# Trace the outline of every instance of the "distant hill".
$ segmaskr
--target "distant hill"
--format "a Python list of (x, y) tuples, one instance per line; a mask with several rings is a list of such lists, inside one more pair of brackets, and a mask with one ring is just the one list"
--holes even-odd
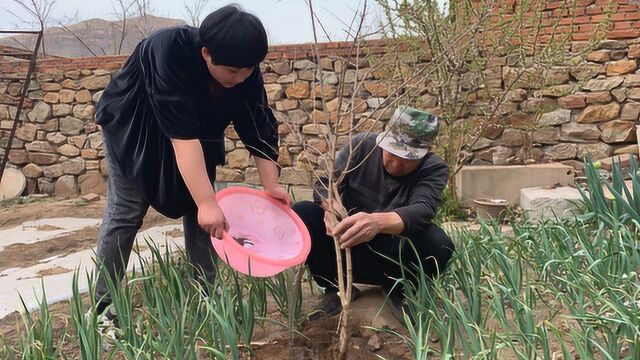
[[(127, 19), (126, 33), (121, 46), (122, 30), (121, 22), (98, 19), (91, 19), (64, 27), (52, 27), (46, 30), (44, 36), (47, 55), (67, 57), (83, 57), (97, 55), (116, 55), (120, 49), (119, 54), (129, 54), (135, 47), (139, 41), (155, 31), (163, 28), (185, 24), (183, 20), (159, 17), (148, 15), (144, 17), (134, 17)], [(0, 38), (0, 44), (17, 48), (22, 48), (32, 49), (35, 44), (36, 37), (32, 35), (20, 35), (11, 37)]]

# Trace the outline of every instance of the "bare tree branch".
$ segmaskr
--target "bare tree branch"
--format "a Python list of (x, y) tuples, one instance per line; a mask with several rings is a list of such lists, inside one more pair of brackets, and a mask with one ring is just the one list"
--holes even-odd
[(117, 30), (118, 36), (114, 45), (114, 53), (117, 55), (121, 54), (124, 42), (129, 30), (128, 26), (128, 22), (130, 18), (132, 13), (132, 9), (135, 4), (135, 0), (112, 0), (112, 5), (114, 14), (118, 17), (118, 22), (113, 23), (114, 30)]
[[(60, 22), (57, 24), (66, 32), (75, 38), (81, 46), (82, 46), (94, 56), (98, 56), (84, 40), (79, 35), (64, 24)], [(104, 53), (104, 48), (103, 51)]]
[(199, 27), (203, 17), (205, 10), (210, 6), (210, 0), (184, 0), (183, 5), (183, 14), (190, 25), (195, 27)]
[(18, 19), (26, 23), (35, 24), (43, 31), (43, 37), (41, 46), (43, 57), (47, 56), (46, 48), (46, 44), (44, 31), (48, 26), (51, 19), (51, 13), (56, 3), (56, 0), (12, 0), (13, 2), (28, 13), (33, 19), (32, 21), (26, 21), (16, 14), (15, 12), (8, 10), (8, 12)]
[(152, 4), (152, 0), (133, 0), (135, 5), (136, 5), (138, 18), (135, 27), (141, 37), (148, 37), (153, 31), (153, 24), (150, 19), (151, 15), (154, 11), (154, 8)]

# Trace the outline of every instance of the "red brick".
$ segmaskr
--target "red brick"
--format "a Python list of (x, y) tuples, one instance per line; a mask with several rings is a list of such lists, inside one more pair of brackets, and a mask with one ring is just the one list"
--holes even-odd
[(572, 21), (575, 20), (571, 17), (561, 18), (558, 22), (559, 25), (570, 25), (576, 22)]
[(544, 27), (553, 25), (555, 23), (554, 19), (549, 18), (545, 18), (540, 20), (540, 26)]
[(591, 15), (590, 21), (591, 23), (596, 22), (602, 22), (607, 20), (607, 16), (605, 15), (593, 15), (592, 17)]
[(593, 7), (589, 7), (586, 9), (586, 13), (590, 15), (602, 14), (606, 13), (602, 6), (597, 6)]
[(282, 57), (282, 53), (278, 52), (269, 52), (268, 54), (267, 52), (266, 60), (274, 60), (281, 59)]
[(552, 38), (552, 36), (548, 35), (543, 35), (539, 37), (540, 41), (540, 43), (546, 44), (549, 43)]
[(587, 41), (591, 39), (592, 35), (587, 33), (576, 33), (572, 34), (572, 40), (577, 41)]
[(635, 12), (625, 13), (625, 18), (628, 20), (640, 20), (640, 8), (639, 10)]
[(612, 21), (625, 20), (627, 14), (625, 13), (615, 13), (611, 15), (611, 19)]
[(618, 12), (635, 12), (640, 11), (640, 6), (636, 5), (622, 5), (618, 7)]
[(551, 12), (551, 16), (556, 17), (566, 17), (570, 16), (570, 13), (568, 9), (556, 9)]
[(575, 17), (574, 19), (574, 23), (576, 24), (580, 24), (589, 23), (592, 21), (591, 17), (587, 16), (582, 16), (578, 17)]
[(560, 2), (554, 1), (547, 1), (545, 5), (545, 9), (555, 9), (560, 8), (562, 4)]
[(640, 37), (640, 30), (615, 30), (609, 32), (606, 37), (609, 39), (626, 39)]
[(585, 7), (594, 4), (595, 1), (593, 0), (578, 0), (576, 6), (581, 7)]
[(308, 58), (310, 55), (306, 52), (293, 52), (291, 53), (283, 53), (282, 59), (301, 59)]
[(558, 26), (557, 28), (557, 32), (565, 33), (577, 28), (577, 26)]
[(573, 13), (575, 17), (584, 15), (586, 14), (586, 10), (583, 8), (577, 8), (573, 10), (575, 12)]
[(588, 33), (592, 32), (595, 28), (595, 26), (593, 25), (581, 25), (578, 27), (578, 31), (582, 33), (582, 32), (586, 32)]
[(334, 51), (327, 49), (323, 49), (325, 50), (321, 50), (317, 51), (318, 56), (322, 57), (326, 56), (330, 56), (334, 55)]
[(614, 23), (614, 29), (618, 30), (619, 29), (631, 29), (632, 27), (632, 22), (628, 21), (624, 21), (626, 22), (618, 22)]
[(337, 49), (333, 51), (333, 55), (340, 56), (350, 56), (348, 55), (354, 56), (358, 53), (357, 52), (355, 49), (353, 50), (347, 48), (343, 48), (341, 49)]

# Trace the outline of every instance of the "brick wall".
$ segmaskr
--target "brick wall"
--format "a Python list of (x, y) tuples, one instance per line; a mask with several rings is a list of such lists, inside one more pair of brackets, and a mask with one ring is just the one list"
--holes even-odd
[[(577, 0), (577, 5), (575, 9), (569, 10), (561, 8), (564, 2), (560, 0), (545, 0), (542, 12), (542, 40), (554, 31), (559, 34), (566, 33), (573, 29), (572, 40), (577, 41), (587, 41), (592, 37), (597, 24), (608, 18), (611, 22), (607, 34), (607, 38), (616, 40), (623, 39), (632, 39), (640, 37), (640, 13), (639, 8), (640, 2), (636, 0)], [(506, 0), (505, 2), (510, 4), (514, 7), (518, 6), (518, 0)], [(555, 22), (550, 19), (562, 17), (557, 28), (553, 29)]]

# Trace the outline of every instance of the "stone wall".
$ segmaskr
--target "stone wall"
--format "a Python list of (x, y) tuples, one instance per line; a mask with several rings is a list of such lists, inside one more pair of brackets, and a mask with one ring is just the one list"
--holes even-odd
[[(125, 55), (92, 58), (42, 60), (38, 62), (36, 78), (31, 82), (18, 129), (9, 154), (9, 166), (19, 168), (27, 178), (27, 193), (45, 193), (63, 197), (70, 197), (90, 193), (104, 194), (108, 170), (104, 156), (100, 128), (95, 123), (95, 106), (106, 86), (126, 60)], [(335, 98), (336, 66), (341, 66), (337, 55), (342, 54), (348, 44), (320, 44), (320, 52), (325, 55), (319, 65), (309, 60), (311, 49), (310, 45), (292, 45), (272, 48), (266, 61), (261, 65), (269, 101), (280, 123), (279, 130), (281, 141), (279, 164), (283, 167), (281, 177), (283, 182), (291, 186), (293, 193), (299, 198), (309, 197), (309, 190), (296, 167), (310, 158), (310, 154), (305, 154), (299, 141), (301, 133), (305, 141), (321, 151), (326, 150), (326, 146), (318, 135), (318, 128), (310, 124), (312, 115), (318, 119), (320, 112), (313, 111), (319, 91), (315, 85), (317, 71), (324, 71), (327, 100)], [(218, 169), (217, 179), (221, 182), (259, 184), (257, 169), (233, 128), (229, 127), (226, 132), (227, 165)], [(16, 110), (15, 105), (0, 105), (0, 156), (4, 155)], [(21, 83), (0, 80), (0, 103), (17, 103), (21, 88)], [(18, 60), (0, 62), (0, 71), (7, 76), (24, 76), (27, 62)], [(384, 52), (384, 46), (371, 41), (365, 53), (373, 55)], [(347, 81), (355, 80), (355, 70), (347, 70)], [(294, 130), (287, 124), (294, 124), (300, 128)], [(367, 103), (363, 101), (362, 111), (366, 111)], [(337, 101), (329, 102), (327, 106), (334, 106)], [(368, 78), (374, 81), (374, 76), (369, 73)]]
[[(527, 150), (535, 162), (561, 161), (579, 168), (578, 162), (588, 154), (597, 160), (616, 154), (638, 154), (636, 131), (640, 114), (640, 73), (638, 69), (640, 56), (640, 39), (625, 40), (606, 40), (586, 56), (586, 61), (575, 67), (554, 69), (552, 75), (547, 79), (552, 85), (543, 89), (531, 83), (522, 83), (519, 88), (513, 90), (510, 102), (506, 104), (513, 111), (504, 119), (503, 124), (534, 124), (529, 132), (512, 127), (495, 126), (473, 146), (474, 155), (470, 164), (481, 165), (491, 164), (500, 165), (522, 163), (522, 152)], [(503, 64), (502, 69), (503, 83), (507, 81), (510, 72), (508, 64)], [(584, 44), (574, 42), (573, 46), (576, 51)], [(539, 108), (544, 108), (546, 113), (536, 114)]]
[[(620, 0), (607, 40), (587, 56), (587, 61), (569, 69), (555, 69), (551, 78), (553, 86), (541, 89), (525, 84), (514, 90), (509, 105), (511, 111), (505, 122), (514, 123), (533, 117), (532, 110), (542, 105), (550, 111), (541, 117), (535, 129), (527, 133), (519, 129), (496, 127), (473, 145), (470, 164), (516, 164), (522, 162), (521, 151), (528, 150), (536, 162), (560, 161), (578, 166), (578, 161), (587, 154), (600, 158), (623, 153), (638, 153), (635, 130), (640, 118), (640, 14), (638, 6)], [(92, 58), (40, 60), (37, 65), (37, 75), (30, 87), (29, 96), (10, 155), (10, 165), (22, 170), (28, 180), (27, 192), (55, 194), (68, 197), (91, 192), (105, 193), (104, 178), (108, 175), (103, 155), (101, 133), (94, 120), (95, 105), (103, 89), (126, 60), (125, 55)], [(262, 67), (269, 101), (280, 123), (281, 145), (280, 149), (281, 181), (292, 186), (298, 198), (309, 196), (297, 169), (314, 160), (314, 155), (303, 151), (298, 134), (302, 134), (302, 141), (323, 153), (327, 146), (317, 132), (322, 130), (311, 120), (323, 121), (322, 103), (316, 100), (320, 93), (318, 72), (322, 71), (328, 112), (335, 111), (340, 107), (335, 98), (339, 80), (338, 75), (346, 64), (340, 57), (348, 54), (350, 43), (329, 43), (318, 46), (320, 61), (315, 64), (311, 45), (293, 45), (273, 47)], [(383, 123), (373, 121), (371, 114), (387, 94), (387, 84), (384, 72), (372, 71), (368, 60), (359, 62), (360, 69), (348, 68), (344, 82), (365, 81), (357, 95), (356, 125), (363, 129), (381, 130), (390, 115), (388, 111), (381, 116)], [(227, 164), (218, 170), (218, 181), (257, 184), (258, 176), (254, 164), (231, 127), (226, 133)], [(605, 10), (600, 0), (586, 1), (580, 12), (578, 31), (574, 35), (573, 50), (583, 49), (590, 30), (589, 21), (598, 21)], [(0, 105), (0, 155), (4, 154), (15, 108), (11, 105)], [(16, 82), (0, 81), (0, 103), (14, 102), (21, 88)], [(26, 71), (26, 61), (0, 61), (0, 75), (21, 75)], [(496, 58), (491, 60), (502, 68), (494, 74), (494, 82), (502, 87), (510, 75), (508, 58)], [(385, 41), (367, 42), (362, 52), (375, 58), (385, 52)], [(549, 14), (554, 15), (553, 1), (549, 1)]]
[[(95, 104), (104, 88), (111, 79), (111, 70), (73, 70), (37, 74), (37, 80), (31, 83), (26, 105), (21, 115), (22, 124), (18, 128), (9, 155), (10, 164), (20, 168), (27, 178), (27, 193), (41, 193), (56, 194), (63, 197), (71, 197), (92, 192), (105, 193), (105, 184), (104, 177), (108, 175), (102, 148), (102, 136), (94, 121)], [(8, 134), (15, 116), (16, 106), (0, 105), (0, 154), (5, 155)], [(0, 96), (6, 102), (14, 101), (19, 95), (21, 85), (14, 83), (0, 83)]]

